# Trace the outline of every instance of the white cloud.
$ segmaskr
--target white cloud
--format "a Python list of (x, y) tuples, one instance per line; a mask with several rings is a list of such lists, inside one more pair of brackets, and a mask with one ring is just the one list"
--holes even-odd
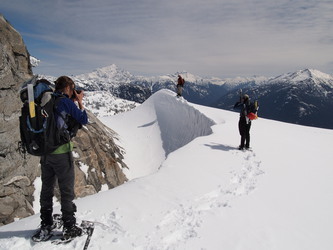
[[(277, 1), (269, 0), (236, 0), (232, 1), (222, 0), (171, 0), (165, 1), (143, 0), (139, 1), (129, 0), (109, 0), (35, 1), (13, 0), (4, 4), (4, 16), (14, 23), (26, 22), (21, 31), (31, 54), (44, 61), (38, 70), (53, 74), (76, 74), (114, 63), (130, 71), (153, 75), (173, 72), (184, 69), (196, 74), (220, 76), (259, 74), (270, 76), (305, 67), (317, 68), (327, 73), (332, 73), (330, 56), (333, 51), (333, 28), (331, 16), (333, 12), (333, 2), (312, 0)], [(47, 46), (33, 46), (38, 40), (50, 44)], [(46, 69), (48, 64), (56, 65)]]

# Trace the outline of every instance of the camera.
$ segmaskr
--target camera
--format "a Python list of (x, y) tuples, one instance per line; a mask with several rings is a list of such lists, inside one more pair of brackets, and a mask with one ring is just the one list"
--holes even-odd
[(77, 96), (76, 94), (79, 94), (83, 91), (81, 90), (75, 90), (74, 89), (73, 94), (71, 98), (71, 100), (75, 100)]

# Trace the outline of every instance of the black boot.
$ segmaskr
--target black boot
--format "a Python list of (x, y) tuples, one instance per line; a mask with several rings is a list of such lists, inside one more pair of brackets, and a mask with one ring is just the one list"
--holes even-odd
[(36, 232), (32, 237), (32, 240), (36, 242), (46, 241), (50, 239), (52, 236), (53, 225), (42, 225)]
[(64, 227), (63, 231), (63, 235), (64, 239), (68, 240), (69, 239), (81, 236), (83, 231), (82, 230), (81, 228), (75, 225), (72, 226), (68, 227), (69, 226), (65, 227)]

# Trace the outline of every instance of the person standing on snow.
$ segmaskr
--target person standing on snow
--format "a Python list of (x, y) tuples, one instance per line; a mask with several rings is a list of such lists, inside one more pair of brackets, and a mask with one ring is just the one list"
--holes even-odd
[(177, 90), (177, 97), (181, 97), (182, 95), (182, 91), (185, 81), (181, 76), (182, 75), (178, 75)]
[[(75, 85), (72, 79), (66, 76), (60, 76), (55, 82), (55, 90), (54, 94), (58, 96), (58, 101), (55, 106), (55, 117), (58, 128), (64, 128), (64, 132), (59, 136), (63, 139), (63, 144), (50, 154), (45, 155), (41, 157), (41, 170), (42, 188), (40, 198), (41, 227), (32, 238), (35, 241), (43, 241), (47, 240), (51, 237), (53, 228), (53, 205), (54, 185), (57, 178), (61, 196), (61, 208), (63, 224), (63, 232), (64, 238), (71, 238), (82, 235), (82, 229), (76, 226), (76, 217), (75, 219), (76, 205), (72, 202), (75, 196), (74, 191), (74, 183), (75, 179), (73, 159), (72, 154), (73, 144), (70, 140), (75, 136), (78, 129), (83, 125), (88, 123), (88, 119), (87, 114), (82, 103), (83, 97), (83, 91), (79, 93), (75, 90)], [(73, 102), (78, 101), (78, 106)]]
[(239, 148), (241, 150), (250, 148), (250, 136), (251, 120), (247, 117), (249, 108), (250, 106), (250, 100), (249, 96), (246, 94), (242, 96), (240, 101), (239, 101), (234, 105), (234, 109), (240, 109), (240, 117), (238, 125), (241, 138), (241, 142)]

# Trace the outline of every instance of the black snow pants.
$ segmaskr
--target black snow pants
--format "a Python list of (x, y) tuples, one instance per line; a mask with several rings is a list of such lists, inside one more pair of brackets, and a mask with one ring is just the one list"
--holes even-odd
[(250, 133), (251, 123), (250, 119), (247, 123), (246, 118), (247, 117), (240, 117), (239, 124), (239, 131), (241, 138), (240, 148), (249, 148), (250, 146)]
[(41, 213), (42, 226), (47, 225), (52, 225), (53, 221), (52, 217), (53, 209), (53, 201), (55, 182), (57, 178), (60, 191), (61, 199), (61, 210), (64, 223), (64, 227), (70, 227), (76, 224), (76, 219), (74, 215), (76, 211), (76, 207), (73, 201), (75, 196), (74, 191), (74, 182), (75, 178), (73, 160), (72, 155), (72, 151), (68, 153), (60, 154), (50, 154), (41, 157), (41, 170), (42, 188), (40, 197)]

